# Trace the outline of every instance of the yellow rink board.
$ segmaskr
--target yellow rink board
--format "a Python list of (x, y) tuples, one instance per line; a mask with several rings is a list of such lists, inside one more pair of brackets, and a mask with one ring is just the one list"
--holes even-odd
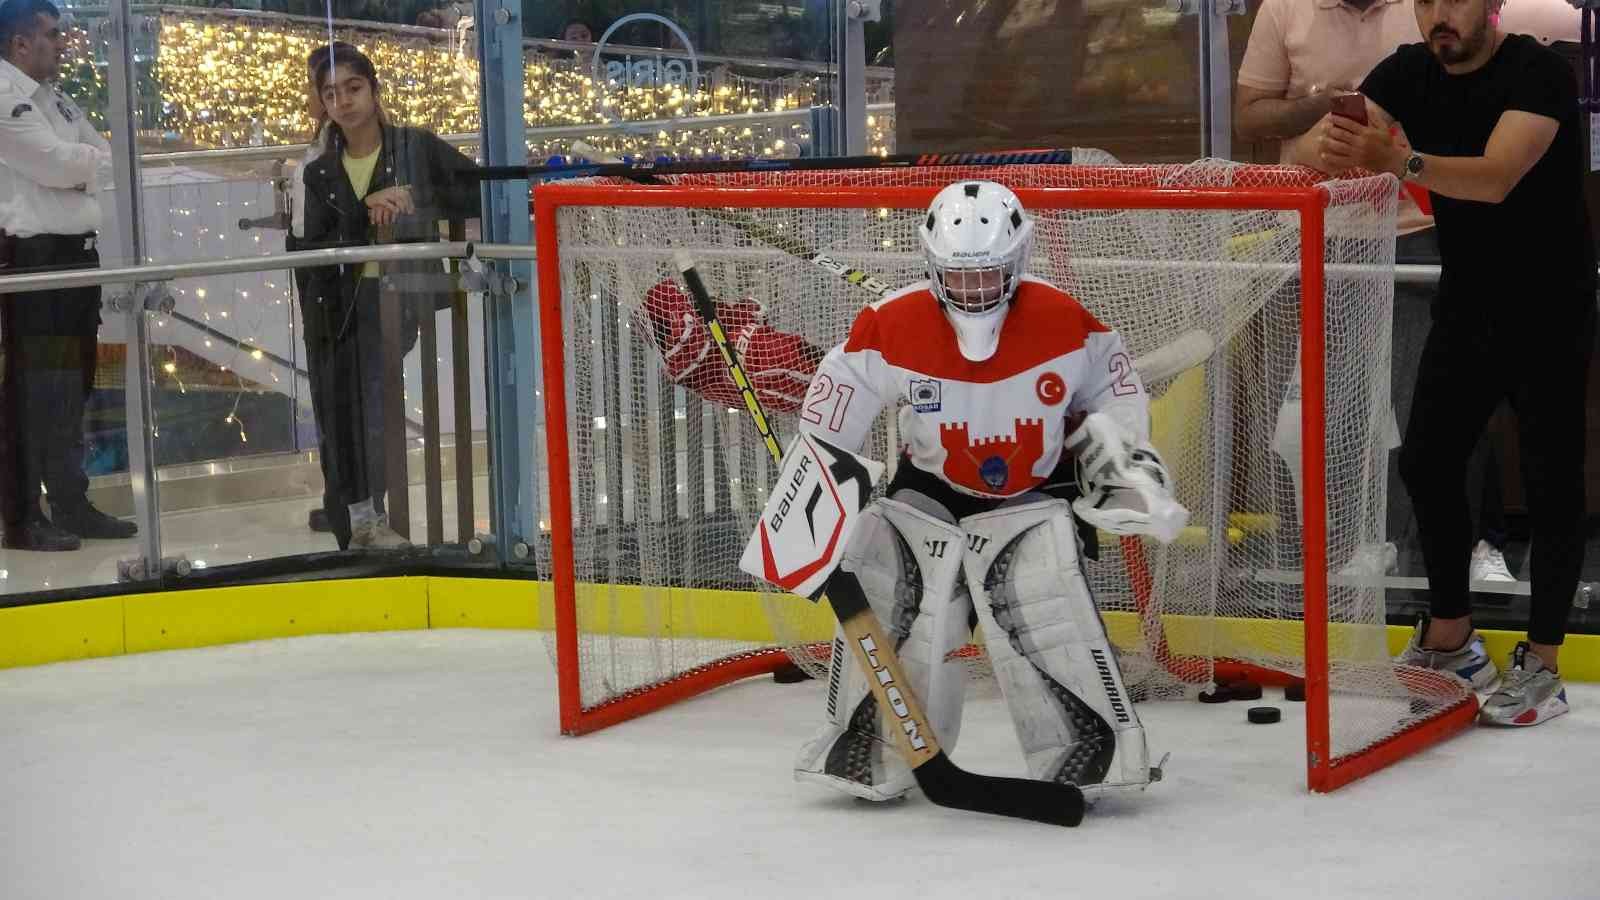
[[(550, 583), (520, 580), (430, 576), (407, 576), (210, 588), (91, 599), (0, 609), (0, 668), (315, 634), (442, 628), (553, 629)], [(750, 591), (579, 585), (579, 608), (586, 630), (629, 636), (663, 635), (770, 643), (775, 639), (758, 593)], [(1300, 644), (1301, 626), (1296, 622), (1222, 618), (1214, 620), (1174, 615), (1163, 618), (1168, 640), (1174, 654), (1241, 653), (1247, 648), (1276, 648), (1286, 657)], [(1562, 658), (1564, 676), (1573, 681), (1600, 681), (1600, 635), (1570, 635)], [(795, 597), (789, 620), (809, 639), (825, 640), (832, 635), (832, 617), (825, 605), (810, 605)], [(1104, 618), (1115, 643), (1131, 644), (1139, 634), (1136, 615), (1109, 611)], [(1504, 659), (1521, 634), (1489, 630), (1483, 633), (1493, 657)], [(1387, 626), (1387, 652), (1398, 653), (1410, 635), (1409, 627)], [(1336, 625), (1332, 634), (1335, 646), (1354, 639), (1359, 629)]]

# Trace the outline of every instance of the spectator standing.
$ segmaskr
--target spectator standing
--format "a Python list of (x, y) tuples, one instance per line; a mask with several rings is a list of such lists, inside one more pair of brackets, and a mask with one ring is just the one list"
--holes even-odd
[[(330, 121), (325, 152), (306, 167), (303, 239), (310, 245), (339, 245), (440, 240), (438, 220), (478, 218), (480, 194), (474, 163), (429, 131), (391, 124), (381, 105), (382, 84), (370, 59), (353, 49), (317, 62), (315, 80)], [(315, 328), (325, 341), (326, 366), (318, 402), (322, 424), (329, 432), (334, 484), (327, 502), (327, 514), (341, 548), (403, 548), (410, 545), (387, 522), (385, 495), (389, 490), (407, 490), (406, 474), (386, 472), (382, 446), (387, 427), (404, 428), (404, 422), (384, 422), (382, 347), (379, 324), (380, 280), (389, 282), (402, 300), (404, 353), (415, 343), (419, 318), (450, 302), (438, 261), (379, 266), (375, 263), (319, 267), (310, 271), (305, 300), (322, 320)]]
[[(333, 531), (327, 510), (336, 500), (330, 493), (338, 481), (331, 468), (339, 453), (328, 443), (333, 434), (324, 422), (320, 406), (328, 361), (331, 355), (328, 336), (321, 332), (322, 317), (310, 302), (307, 293), (311, 275), (311, 269), (298, 268), (293, 271), (301, 317), (301, 335), (305, 351), (313, 418), (318, 433), (319, 461), (325, 484), (323, 507), (312, 511), (308, 523), (311, 530), (322, 532)], [(289, 233), (286, 238), (286, 250), (304, 249), (305, 177), (306, 168), (327, 150), (327, 115), (315, 83), (316, 71), (333, 54), (355, 51), (355, 47), (340, 40), (316, 48), (307, 57), (307, 112), (314, 125), (306, 153), (291, 175), (290, 198), (291, 216)]]
[[(1420, 40), (1412, 0), (1264, 0), (1258, 11), (1239, 72), (1234, 114), (1236, 134), (1247, 140), (1280, 140), (1280, 162), (1323, 169), (1311, 127), (1330, 112), (1333, 96), (1353, 90), (1372, 68), (1399, 46)], [(1414, 358), (1427, 327), (1428, 286), (1396, 283), (1391, 359)], [(1413, 264), (1438, 264), (1438, 251), (1430, 217), (1407, 195), (1400, 199), (1396, 261)], [(1301, 488), (1301, 447), (1298, 366), (1279, 416), (1273, 447), (1291, 472), (1298, 502)], [(1340, 572), (1349, 575), (1380, 575), (1395, 567), (1398, 555), (1394, 542), (1365, 544)], [(1411, 528), (1412, 513), (1400, 482), (1396, 463), (1391, 459), (1388, 481), (1390, 486), (1385, 534), (1392, 542)], [(1396, 417), (1405, 415), (1412, 389), (1409, 379), (1393, 377), (1390, 396)], [(1392, 446), (1399, 441), (1397, 425), (1391, 433)]]
[[(100, 292), (99, 286), (0, 295), (0, 333), (5, 359), (0, 456), (0, 507), (3, 512), (4, 546), (20, 550), (65, 551), (79, 549), (82, 539), (126, 539), (136, 534), (136, 525), (105, 515), (87, 500), (88, 479), (84, 471), (83, 415), (97, 365)], [(10, 0), (0, 5), (0, 243), (9, 271), (99, 268), (96, 239), (101, 220), (97, 191), (110, 177), (110, 147), (78, 106), (55, 87), (66, 46), (59, 9), (47, 0)], [(41, 485), (48, 496), (49, 516), (43, 511)]]
[(1585, 397), (1596, 316), (1596, 260), (1582, 182), (1585, 166), (1576, 81), (1564, 60), (1529, 36), (1504, 34), (1492, 22), (1499, 0), (1417, 0), (1416, 18), (1425, 42), (1403, 46), (1377, 66), (1362, 83), (1370, 124), (1328, 115), (1316, 126), (1319, 154), (1331, 171), (1362, 168), (1395, 174), (1430, 191), (1439, 234), (1442, 274), (1430, 331), (1418, 364), (1418, 379), (1399, 469), (1416, 506), (1432, 612), (1420, 622), (1400, 662), (1450, 671), (1483, 688), (1496, 672), (1473, 628), (1466, 575), (1474, 540), (1465, 490), (1466, 464), (1496, 404), (1507, 398), (1516, 414), (1531, 528), (1531, 606), (1527, 640), (1517, 644), (1498, 690), (1483, 704), (1482, 719), (1492, 724), (1533, 725), (1568, 711), (1559, 671), (1559, 653), (1583, 559)]

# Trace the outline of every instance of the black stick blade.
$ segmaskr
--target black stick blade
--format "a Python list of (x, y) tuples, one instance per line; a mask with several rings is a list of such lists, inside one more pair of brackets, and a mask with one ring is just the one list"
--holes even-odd
[(1083, 817), (1086, 806), (1081, 791), (1074, 785), (1015, 778), (979, 775), (959, 768), (942, 752), (913, 770), (918, 784), (932, 803), (945, 807), (1005, 816), (1070, 827), (1078, 826)]

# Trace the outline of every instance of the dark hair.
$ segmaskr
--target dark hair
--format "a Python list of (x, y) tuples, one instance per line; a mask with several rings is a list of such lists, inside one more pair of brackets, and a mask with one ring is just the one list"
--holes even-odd
[(599, 32), (588, 22), (581, 18), (573, 18), (566, 21), (561, 27), (556, 35), (556, 39), (561, 40), (566, 40), (565, 35), (568, 29), (575, 25), (581, 25), (588, 29), (592, 40), (599, 36)]
[(335, 40), (328, 44), (322, 44), (318, 46), (307, 56), (306, 62), (307, 70), (315, 73), (324, 66), (324, 62), (330, 53), (341, 57), (348, 53), (353, 54), (360, 53), (352, 44)]
[(4, 56), (9, 50), (12, 39), (28, 32), (33, 26), (39, 15), (57, 19), (61, 17), (59, 8), (49, 0), (0, 0), (0, 56)]
[(340, 65), (346, 66), (355, 74), (372, 82), (375, 92), (379, 89), (380, 81), (376, 72), (375, 66), (369, 57), (352, 47), (345, 49), (336, 46), (331, 53), (327, 53), (314, 61), (314, 85), (319, 92), (324, 88), (323, 83), (329, 76), (334, 67)]
[[(369, 81), (372, 86), (377, 114), (381, 122), (388, 122), (381, 101), (381, 82), (371, 59), (352, 47), (345, 49), (336, 44), (331, 53), (327, 53), (315, 61), (313, 83), (315, 90), (320, 94), (334, 67), (342, 65), (347, 67), (356, 75)], [(344, 138), (341, 128), (329, 116), (327, 126), (342, 145)]]

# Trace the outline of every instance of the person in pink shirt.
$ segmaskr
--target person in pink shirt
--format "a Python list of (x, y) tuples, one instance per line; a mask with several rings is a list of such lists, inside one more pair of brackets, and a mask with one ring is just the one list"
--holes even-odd
[[(1310, 129), (1331, 111), (1334, 96), (1354, 91), (1375, 66), (1401, 46), (1422, 41), (1412, 0), (1262, 0), (1238, 75), (1234, 111), (1235, 133), (1244, 140), (1281, 140), (1279, 162), (1325, 169)], [(1485, 440), (1473, 462), (1473, 472), (1482, 473), (1481, 556), (1472, 566), (1473, 580), (1510, 580), (1502, 551), (1505, 545), (1499, 501), (1498, 467), (1492, 458), (1499, 449), (1492, 434)], [(1397, 565), (1400, 547), (1415, 547), (1415, 522), (1409, 496), (1401, 487), (1396, 460), (1390, 459), (1387, 536), (1393, 542), (1367, 547), (1342, 570), (1345, 574), (1382, 574)], [(1433, 285), (1396, 282), (1392, 360), (1413, 359), (1420, 353), (1429, 325), (1429, 306), (1435, 292)], [(1439, 264), (1439, 252), (1431, 215), (1419, 207), (1412, 193), (1401, 193), (1396, 261), (1403, 264)], [(1286, 401), (1275, 448), (1298, 481), (1299, 452), (1298, 409), (1292, 397)], [(1414, 387), (1414, 373), (1397, 368), (1392, 375), (1391, 399), (1397, 419), (1408, 416)], [(1503, 578), (1480, 573), (1505, 573)]]

